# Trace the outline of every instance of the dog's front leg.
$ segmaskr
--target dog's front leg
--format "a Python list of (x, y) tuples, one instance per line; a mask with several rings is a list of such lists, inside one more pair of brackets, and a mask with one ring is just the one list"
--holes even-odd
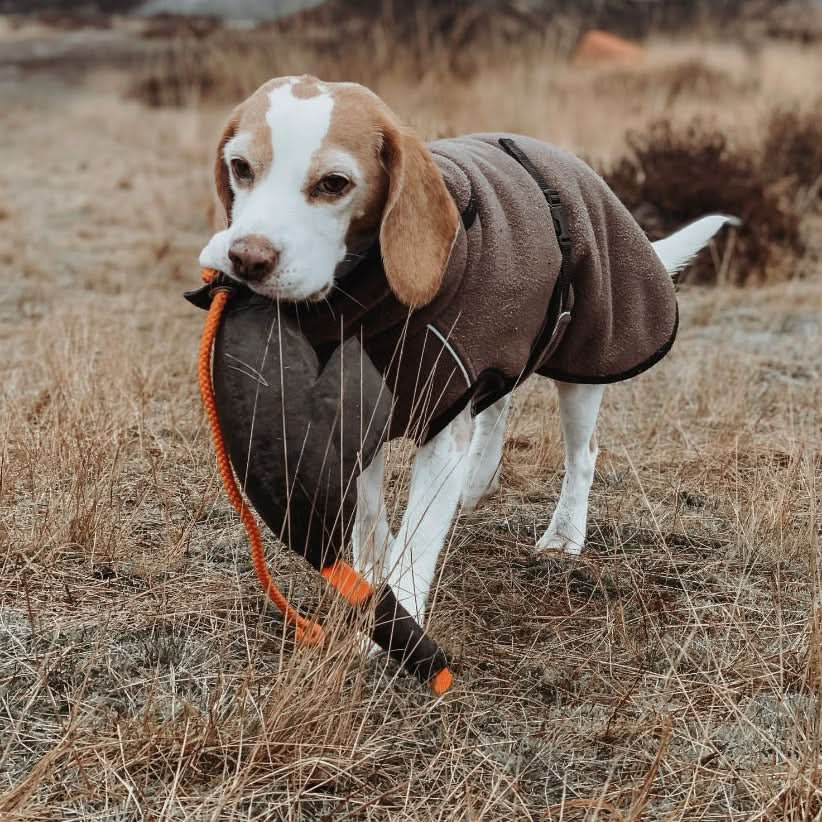
[(468, 458), (465, 487), (462, 492), (462, 506), (464, 511), (469, 512), (474, 511), (483, 501), (496, 492), (499, 486), (505, 430), (511, 405), (512, 395), (508, 394), (480, 413), (475, 419)]
[(393, 538), (388, 524), (383, 490), (384, 474), (384, 449), (380, 448), (370, 464), (361, 472), (357, 479), (357, 506), (352, 536), (354, 567), (377, 588), (385, 578), (388, 570), (388, 555)]
[(469, 410), (465, 409), (448, 426), (429, 442), (419, 449), (413, 464), (410, 484), (408, 505), (391, 551), (388, 580), (402, 605), (422, 624), (427, 597), (432, 583), (438, 557), (450, 530), (464, 485), (467, 466), (467, 453), (470, 445), (472, 424)]

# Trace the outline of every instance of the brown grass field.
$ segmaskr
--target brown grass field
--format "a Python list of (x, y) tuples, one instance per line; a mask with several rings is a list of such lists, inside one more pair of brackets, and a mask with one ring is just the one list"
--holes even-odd
[[(485, 129), (521, 131), (562, 144), (607, 169), (626, 152), (626, 134), (662, 118), (682, 129), (697, 115), (726, 135), (733, 152), (754, 151), (775, 109), (819, 107), (822, 47), (776, 41), (742, 45), (706, 30), (675, 38), (651, 37), (640, 65), (576, 68), (553, 46), (493, 47), (467, 67), (437, 51), (424, 70), (389, 45), (328, 55), (288, 40), (245, 51), (210, 41), (123, 65), (111, 60), (78, 66), (76, 56), (6, 67), (0, 73), (0, 340), (3, 362), (0, 410), (0, 820), (578, 820), (822, 820), (822, 573), (819, 499), (822, 476), (822, 167), (775, 182), (779, 205), (797, 216), (803, 251), (778, 251), (760, 277), (747, 279), (729, 233), (706, 256), (715, 284), (681, 288), (682, 326), (674, 352), (649, 374), (607, 391), (599, 430), (602, 449), (592, 495), (588, 546), (581, 559), (535, 559), (531, 547), (548, 522), (561, 484), (562, 450), (552, 385), (532, 382), (519, 392), (504, 455), (504, 489), (483, 511), (459, 518), (446, 551), (429, 626), (455, 661), (456, 686), (437, 700), (383, 657), (369, 658), (338, 619), (337, 639), (321, 650), (294, 646), (277, 613), (266, 609), (249, 560), (244, 532), (222, 493), (196, 387), (195, 356), (203, 316), (180, 298), (198, 279), (196, 258), (209, 233), (212, 151), (230, 102), (269, 75), (305, 72), (366, 82), (429, 137)], [(312, 572), (272, 540), (269, 557), (277, 578), (303, 608), (317, 608), (321, 590)], [(0, 46), (23, 50), (29, 37), (59, 44), (78, 34), (2, 28)], [(178, 105), (153, 107), (139, 98), (149, 78), (166, 78)], [(388, 492), (399, 501), (408, 452), (398, 446)], [(205, 50), (219, 87), (182, 67)], [(142, 48), (127, 26), (111, 40)]]

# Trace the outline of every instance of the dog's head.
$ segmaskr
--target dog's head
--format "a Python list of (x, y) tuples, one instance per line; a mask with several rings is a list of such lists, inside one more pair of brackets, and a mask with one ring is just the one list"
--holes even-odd
[(225, 216), (225, 229), (214, 235), (199, 257), (202, 266), (217, 269), (245, 282), (254, 290), (275, 300), (321, 300), (332, 290), (336, 273), (354, 261), (378, 238), (388, 282), (398, 299), (411, 307), (427, 304), (439, 290), (459, 224), (459, 213), (428, 150), (418, 136), (402, 126), (387, 106), (368, 89), (352, 83), (327, 83), (305, 76), (270, 80), (233, 111), (219, 142), (215, 165), (216, 188)]

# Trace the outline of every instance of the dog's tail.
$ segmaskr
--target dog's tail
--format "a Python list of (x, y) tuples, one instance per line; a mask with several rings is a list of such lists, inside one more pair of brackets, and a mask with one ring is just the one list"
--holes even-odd
[(736, 226), (741, 225), (741, 221), (736, 217), (716, 214), (703, 217), (691, 223), (668, 237), (652, 243), (653, 247), (669, 274), (674, 275), (687, 265), (693, 258), (724, 225), (728, 224)]

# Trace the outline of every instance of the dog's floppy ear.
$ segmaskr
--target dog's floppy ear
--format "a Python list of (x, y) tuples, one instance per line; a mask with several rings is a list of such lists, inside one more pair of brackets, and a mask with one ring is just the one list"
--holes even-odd
[(389, 178), (388, 193), (380, 230), (380, 246), (388, 284), (397, 298), (409, 307), (418, 307), (429, 303), (439, 291), (457, 233), (460, 217), (456, 206), (430, 153), (421, 139), (411, 131), (400, 127), (390, 127), (385, 130), (382, 151), (383, 163)]
[(239, 114), (236, 110), (229, 119), (224, 129), (218, 144), (214, 167), (215, 184), (217, 197), (224, 213), (224, 220), (221, 227), (227, 227), (231, 222), (231, 218), (233, 202), (233, 193), (230, 183), (229, 172), (224, 156), (224, 149), (226, 144), (236, 133), (239, 123)]

